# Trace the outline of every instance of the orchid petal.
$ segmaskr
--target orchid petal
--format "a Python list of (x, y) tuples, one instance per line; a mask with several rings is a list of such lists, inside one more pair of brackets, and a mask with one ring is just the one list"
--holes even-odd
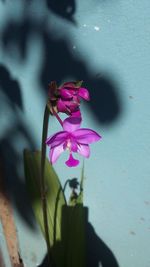
[(57, 102), (57, 108), (59, 112), (66, 112), (67, 110), (65, 103), (65, 101), (64, 101), (60, 98)]
[(71, 99), (73, 96), (74, 90), (70, 90), (62, 88), (60, 91), (60, 94), (63, 99)]
[(78, 101), (74, 100), (74, 97), (73, 100), (69, 101), (64, 101), (64, 105), (65, 103), (66, 108), (70, 110), (70, 112), (73, 112), (77, 110), (80, 104), (81, 103), (77, 100)]
[(69, 167), (75, 167), (79, 164), (79, 160), (74, 159), (71, 153), (69, 157), (69, 159), (64, 163)]
[(78, 108), (80, 104), (79, 100), (77, 101), (69, 100), (65, 100), (59, 99), (57, 103), (57, 108), (59, 112), (63, 112), (69, 114), (70, 114), (78, 109)]
[(48, 138), (47, 137), (46, 143), (47, 145), (52, 147), (53, 148), (55, 146), (57, 146), (63, 143), (64, 143), (67, 138), (68, 134), (68, 132), (62, 131), (61, 131), (57, 133)]
[(76, 142), (77, 141), (71, 140), (71, 151), (73, 152), (77, 152), (78, 148), (78, 146)]
[(61, 144), (61, 145), (53, 147), (53, 149), (52, 147), (49, 154), (50, 160), (50, 161), (53, 165), (55, 163), (63, 151), (64, 151), (63, 144)]
[(72, 112), (71, 116), (74, 117), (81, 117), (81, 113), (80, 110), (78, 110), (73, 112)]
[(78, 148), (77, 152), (81, 155), (87, 158), (90, 156), (90, 149), (88, 145), (83, 144), (79, 144), (78, 147)]
[(84, 99), (86, 100), (90, 100), (90, 98), (88, 90), (85, 88), (81, 88), (83, 87), (79, 88), (78, 95), (79, 96)]
[(81, 144), (89, 144), (97, 141), (101, 139), (101, 136), (97, 133), (94, 131), (90, 129), (84, 128), (80, 129), (78, 129), (72, 133), (72, 137), (73, 136), (75, 137), (77, 142)]
[(71, 138), (67, 140), (66, 140), (63, 145), (64, 150), (68, 150), (72, 152), (77, 152), (78, 148), (78, 145), (75, 140), (71, 140)]
[(70, 133), (75, 131), (80, 128), (81, 120), (82, 120), (81, 117), (74, 117), (71, 116), (67, 118), (63, 121), (63, 127), (64, 131), (70, 132)]

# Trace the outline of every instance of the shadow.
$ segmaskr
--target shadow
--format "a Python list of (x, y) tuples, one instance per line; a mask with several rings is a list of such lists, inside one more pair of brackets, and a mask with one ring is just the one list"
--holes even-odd
[[(0, 109), (1, 113), (0, 114), (3, 118), (3, 120), (1, 116), (2, 121), (5, 120), (5, 115), (7, 112), (11, 112), (15, 119), (14, 122), (10, 122), (7, 127), (3, 135), (0, 140), (0, 160), (3, 164), (4, 174), (5, 183), (7, 184), (7, 191), (9, 196), (13, 202), (14, 205), (21, 217), (27, 224), (29, 226), (33, 229), (35, 228), (35, 220), (31, 209), (31, 205), (28, 198), (25, 183), (22, 172), (21, 174), (19, 170), (23, 169), (23, 148), (21, 144), (25, 142), (31, 149), (35, 148), (34, 143), (23, 122), (18, 115), (18, 109), (23, 112), (23, 103), (21, 93), (21, 89), (18, 81), (12, 77), (11, 73), (6, 67), (1, 64), (0, 67), (0, 90), (5, 96), (8, 110), (4, 110)], [(17, 144), (15, 146), (14, 140), (17, 139), (18, 144), (20, 140), (20, 146), (22, 150), (18, 151)]]
[(5, 94), (8, 99), (10, 104), (13, 109), (17, 106), (21, 109), (23, 109), (23, 105), (22, 100), (20, 86), (18, 81), (12, 77), (10, 73), (6, 67), (4, 65), (0, 64), (0, 90)]
[(85, 79), (88, 88), (89, 88), (91, 100), (88, 104), (90, 107), (91, 111), (94, 115), (98, 122), (99, 122), (104, 125), (110, 124), (115, 122), (118, 118), (120, 114), (122, 111), (119, 97), (118, 96), (117, 91), (119, 91), (118, 85), (114, 83), (109, 77), (104, 75), (103, 77), (99, 78), (94, 78), (94, 77), (90, 79)]
[[(28, 135), (23, 127), (18, 126), (10, 130), (6, 136), (0, 141), (0, 161), (2, 162), (4, 171), (4, 176), (5, 182), (7, 186), (7, 192), (14, 206), (24, 222), (30, 227), (34, 230), (35, 228), (36, 230), (36, 224), (34, 216), (31, 208), (31, 204), (29, 200), (29, 198), (26, 191), (26, 185), (24, 179), (20, 173), (18, 172), (18, 168), (22, 168), (23, 170), (22, 161), (22, 149), (19, 153), (15, 148), (12, 141), (16, 135), (21, 135), (22, 139), (26, 138), (30, 140), (28, 136)], [(30, 142), (30, 147), (34, 147), (33, 146)], [(11, 139), (8, 137), (11, 136)]]
[[(91, 111), (95, 116), (98, 122), (102, 124), (109, 124), (115, 122), (122, 110), (121, 109), (120, 98), (119, 100), (118, 93), (119, 89), (115, 83), (107, 76), (104, 75), (100, 77), (94, 76), (90, 71), (83, 59), (79, 59), (73, 56), (71, 49), (72, 45), (61, 38), (58, 42), (57, 40), (53, 40), (46, 30), (43, 34), (44, 46), (44, 51), (45, 53), (43, 66), (41, 74), (41, 78), (42, 86), (47, 93), (48, 84), (50, 80), (56, 80), (58, 84), (61, 84), (63, 80), (64, 82), (66, 77), (74, 77), (74, 80), (81, 80), (85, 81), (84, 86), (88, 88), (90, 93), (91, 100), (87, 104)], [(98, 71), (101, 73), (101, 70)]]
[(99, 266), (106, 267), (119, 267), (118, 263), (112, 251), (96, 233), (93, 227), (90, 223), (87, 223), (87, 267), (98, 267), (101, 262), (101, 265)]
[[(73, 266), (84, 267), (100, 267), (98, 266), (105, 267), (119, 267), (118, 263), (113, 253), (107, 245), (100, 239), (95, 232), (93, 227), (88, 221), (88, 209), (79, 204), (74, 207), (64, 206), (62, 210), (61, 238), (61, 242), (56, 241), (56, 242), (52, 248), (53, 259), (56, 258), (56, 263), (55, 267), (67, 267), (72, 266), (72, 260), (73, 262)], [(43, 261), (38, 267), (48, 267), (48, 260), (46, 255)]]
[(74, 20), (73, 16), (75, 13), (76, 9), (76, 5), (75, 0), (61, 0), (63, 1), (55, 0), (46, 0), (47, 6), (50, 10), (59, 16), (75, 24), (76, 24), (75, 20)]
[(17, 56), (11, 52), (14, 46), (15, 46), (17, 50), (19, 55), (19, 59), (24, 60), (26, 59), (27, 55), (27, 51), (28, 41), (31, 35), (37, 32), (38, 32), (38, 25), (34, 23), (34, 20), (31, 24), (30, 19), (29, 20), (28, 17), (24, 19), (19, 23), (15, 21), (9, 21), (6, 26), (4, 31), (3, 34), (2, 42), (4, 50), (12, 57), (13, 57)]

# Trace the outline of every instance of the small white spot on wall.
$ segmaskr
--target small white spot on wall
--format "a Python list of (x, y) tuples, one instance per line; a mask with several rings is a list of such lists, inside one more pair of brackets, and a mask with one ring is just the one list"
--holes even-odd
[(94, 26), (94, 30), (99, 31), (101, 29), (97, 26)]

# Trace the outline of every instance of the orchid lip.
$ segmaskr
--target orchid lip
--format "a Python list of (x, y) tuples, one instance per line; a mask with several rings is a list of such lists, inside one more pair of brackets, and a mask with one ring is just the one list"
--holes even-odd
[(65, 163), (68, 167), (75, 167), (79, 164), (79, 160), (78, 160), (74, 158), (73, 159), (72, 153), (70, 153), (69, 158)]

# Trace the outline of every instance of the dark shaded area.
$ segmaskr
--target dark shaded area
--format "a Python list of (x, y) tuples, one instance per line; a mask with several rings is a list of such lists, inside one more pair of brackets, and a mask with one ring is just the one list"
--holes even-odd
[[(73, 216), (73, 211), (74, 207), (69, 207), (65, 206), (62, 210), (62, 224), (61, 228), (62, 234), (62, 238), (61, 242), (56, 242), (52, 250), (55, 256), (55, 250), (58, 250), (60, 254), (59, 254), (64, 263), (64, 258), (68, 259), (69, 258), (67, 253), (70, 253), (71, 257), (78, 263), (78, 256), (80, 259), (81, 250), (83, 254), (83, 266), (80, 261), (80, 266), (93, 267), (120, 267), (113, 253), (100, 237), (98, 237), (92, 225), (88, 221), (88, 209), (81, 205), (77, 205), (76, 210)], [(48, 260), (47, 255), (39, 267), (48, 267)], [(71, 214), (72, 222), (72, 227), (67, 219), (66, 219), (70, 213)], [(67, 261), (62, 267), (69, 266), (69, 262)], [(71, 227), (72, 236), (67, 235)], [(74, 242), (73, 251), (71, 245), (72, 243), (74, 237)], [(75, 216), (76, 217), (76, 221), (74, 225)], [(60, 252), (62, 249), (63, 253)], [(57, 254), (56, 258), (59, 256)], [(76, 244), (76, 240), (78, 241)], [(66, 248), (65, 250), (64, 252), (64, 248)], [(65, 230), (68, 229), (68, 231)]]
[(93, 227), (90, 223), (87, 223), (87, 267), (98, 267), (100, 262), (102, 267), (119, 267), (118, 263), (112, 251), (96, 233)]
[(33, 21), (31, 23), (31, 20), (27, 17), (26, 17), (19, 23), (18, 23), (15, 21), (10, 21), (7, 25), (4, 32), (3, 31), (3, 36), (2, 40), (4, 48), (8, 54), (15, 57), (16, 56), (11, 53), (11, 48), (15, 45), (19, 54), (21, 60), (25, 60), (27, 56), (27, 49), (28, 41), (31, 35), (38, 32), (41, 26)]
[[(17, 210), (21, 217), (27, 224), (27, 225), (33, 229), (35, 228), (35, 221), (29, 200), (28, 196), (27, 195), (25, 182), (23, 178), (19, 175), (18, 171), (18, 167), (23, 165), (22, 164), (22, 158), (21, 153), (22, 152), (18, 153), (13, 144), (12, 141), (15, 136), (20, 134), (21, 135), (23, 139), (25, 139), (29, 140), (29, 137), (24, 128), (19, 126), (17, 126), (14, 128), (9, 130), (8, 134), (0, 141), (0, 159), (3, 164), (5, 177), (5, 181), (7, 185), (7, 191)], [(32, 146), (31, 142), (30, 145)]]
[[(12, 125), (10, 124), (7, 130), (3, 136), (0, 141), (0, 160), (3, 165), (5, 175), (5, 179), (7, 186), (7, 190), (17, 210), (22, 218), (30, 227), (35, 228), (35, 222), (32, 211), (31, 212), (29, 200), (27, 196), (26, 188), (24, 180), (20, 176), (18, 172), (18, 167), (22, 165), (22, 161), (23, 157), (22, 155), (23, 151), (18, 151), (14, 144), (13, 140), (17, 137), (17, 138), (21, 138), (22, 142), (24, 140), (28, 143), (29, 147), (33, 149), (35, 147), (32, 138), (29, 134), (23, 123), (20, 119), (18, 115), (18, 108), (23, 111), (23, 106), (21, 93), (21, 89), (18, 80), (14, 79), (9, 71), (6, 67), (1, 64), (0, 67), (0, 90), (5, 94), (6, 100), (9, 104), (9, 108), (16, 119), (16, 123)], [(1, 114), (5, 114), (0, 107)]]
[(116, 93), (118, 89), (116, 84), (107, 77), (103, 76), (102, 78), (95, 78), (88, 80), (87, 78), (87, 83), (89, 88), (91, 99), (90, 106), (91, 110), (94, 114), (96, 119), (101, 123), (104, 124), (108, 124), (112, 123), (117, 119), (120, 114), (121, 110), (120, 102), (119, 98)]
[[(3, 36), (3, 43), (7, 51), (8, 50), (9, 52), (10, 45), (14, 43), (21, 54), (21, 56), (24, 60), (26, 56), (26, 52), (27, 48), (26, 46), (27, 44), (26, 40), (30, 35), (31, 28), (30, 30), (30, 25), (28, 25), (28, 21), (27, 20), (26, 24), (22, 24), (18, 25), (17, 23), (13, 23), (13, 22), (9, 24), (5, 30), (5, 32)], [(10, 41), (11, 39), (11, 43)]]
[(7, 97), (11, 106), (13, 109), (17, 106), (22, 109), (23, 109), (23, 105), (21, 96), (21, 92), (19, 82), (14, 79), (13, 78), (9, 72), (6, 67), (1, 64), (0, 65), (0, 88)]
[(65, 0), (61, 1), (57, 0), (46, 0), (47, 4), (47, 7), (56, 14), (60, 16), (65, 19), (69, 20), (71, 22), (75, 23), (75, 21), (73, 17), (74, 14), (76, 10), (76, 5), (75, 0)]

